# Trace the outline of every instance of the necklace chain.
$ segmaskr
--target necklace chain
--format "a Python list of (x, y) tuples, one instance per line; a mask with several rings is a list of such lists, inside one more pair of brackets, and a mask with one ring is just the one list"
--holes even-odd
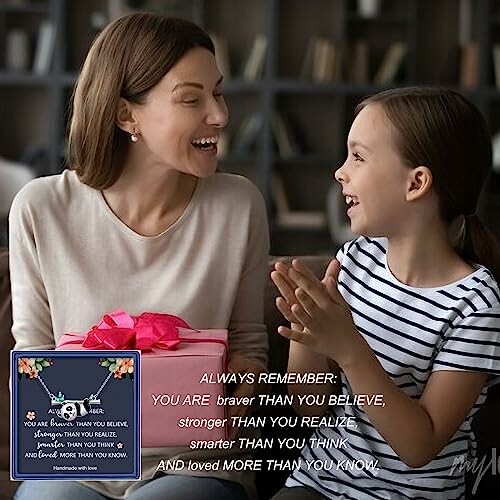
[(38, 375), (38, 378), (43, 388), (44, 388), (48, 395), (51, 400), (55, 400), (57, 399), (55, 395), (50, 392), (40, 375)]
[[(90, 400), (96, 400), (103, 389), (113, 374), (114, 373), (110, 371), (108, 375), (99, 388), (96, 394), (91, 394), (89, 397)], [(47, 386), (43, 380), (40, 374), (37, 377), (40, 382), (42, 386), (51, 400), (52, 401), (56, 401), (60, 398), (51, 393)], [(61, 392), (59, 392), (59, 395), (61, 395)]]
[(92, 399), (96, 399), (99, 395), (110, 378), (112, 376), (113, 372), (109, 372), (109, 373), (106, 379), (104, 380), (99, 389), (95, 395), (92, 395)]

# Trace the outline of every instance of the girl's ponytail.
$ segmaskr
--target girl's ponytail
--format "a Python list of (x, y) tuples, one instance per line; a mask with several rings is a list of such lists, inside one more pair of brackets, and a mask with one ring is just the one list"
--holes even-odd
[(460, 253), (463, 258), (469, 261), (481, 264), (488, 268), (497, 282), (500, 283), (500, 246), (498, 241), (492, 232), (484, 226), (478, 215), (472, 214), (465, 217), (463, 244)]

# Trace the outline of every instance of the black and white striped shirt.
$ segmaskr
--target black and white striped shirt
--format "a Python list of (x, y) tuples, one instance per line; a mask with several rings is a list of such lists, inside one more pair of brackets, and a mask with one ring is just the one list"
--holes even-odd
[[(476, 265), (473, 273), (455, 283), (435, 288), (415, 288), (399, 282), (391, 273), (386, 262), (387, 240), (361, 237), (344, 245), (337, 256), (341, 264), (338, 282), (339, 290), (350, 306), (357, 329), (369, 344), (383, 367), (397, 386), (415, 400), (420, 397), (432, 372), (442, 370), (480, 371), (495, 375), (500, 374), (500, 295), (497, 283), (485, 267)], [(353, 416), (357, 427), (320, 427), (311, 437), (318, 439), (338, 439), (332, 447), (320, 447), (313, 438), (302, 452), (299, 465), (286, 482), (286, 486), (307, 486), (332, 499), (403, 499), (448, 500), (464, 498), (464, 470), (453, 466), (461, 456), (469, 457), (475, 454), (476, 444), (471, 428), (472, 417), (484, 402), (488, 387), (500, 380), (498, 376), (492, 376), (465, 420), (450, 441), (430, 463), (418, 469), (405, 465), (373, 426), (362, 408), (357, 406), (336, 406), (335, 416)], [(342, 394), (353, 395), (351, 387), (342, 372)]]

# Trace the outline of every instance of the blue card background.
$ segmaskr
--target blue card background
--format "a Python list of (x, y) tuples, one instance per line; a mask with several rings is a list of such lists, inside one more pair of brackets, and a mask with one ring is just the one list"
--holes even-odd
[[(133, 351), (13, 351), (11, 356), (12, 392), (11, 409), (12, 449), (11, 474), (14, 479), (140, 479), (140, 352)], [(68, 400), (79, 400), (96, 393), (110, 372), (98, 363), (101, 358), (130, 357), (134, 359), (134, 377), (116, 378), (112, 375), (99, 395), (101, 405), (91, 405), (92, 409), (104, 409), (104, 414), (89, 414), (69, 422), (53, 413), (47, 413), (49, 409), (60, 409), (62, 405), (52, 405), (49, 397), (39, 380), (18, 376), (18, 358), (51, 358), (54, 365), (45, 368), (39, 373), (50, 392), (56, 396), (60, 390)], [(117, 438), (105, 437), (65, 437), (64, 432), (100, 432), (116, 432)], [(48, 427), (24, 425), (30, 421), (26, 416), (30, 410), (36, 413), (33, 423), (48, 421)], [(37, 430), (48, 433), (60, 433), (63, 437), (34, 439), (34, 434)], [(44, 447), (37, 450), (37, 442), (52, 443), (56, 440), (66, 446), (60, 448)], [(128, 420), (128, 427), (107, 426), (107, 422)], [(38, 458), (39, 452), (52, 453), (58, 451), (56, 458)], [(77, 458), (60, 458), (60, 452), (75, 452)], [(115, 447), (98, 447), (97, 442), (115, 442)], [(66, 442), (81, 442), (83, 447), (67, 447)], [(77, 453), (93, 453), (93, 458), (79, 458)], [(77, 470), (54, 470), (53, 466), (71, 467)], [(92, 426), (78, 426), (76, 422), (93, 422)], [(25, 453), (37, 453), (37, 458), (26, 458)], [(121, 458), (108, 457), (109, 452), (120, 454)], [(105, 458), (97, 458), (95, 453), (104, 453)], [(50, 425), (52, 418), (54, 423), (74, 425)], [(121, 449), (116, 447), (117, 442), (124, 444)], [(104, 426), (97, 423), (104, 422)]]

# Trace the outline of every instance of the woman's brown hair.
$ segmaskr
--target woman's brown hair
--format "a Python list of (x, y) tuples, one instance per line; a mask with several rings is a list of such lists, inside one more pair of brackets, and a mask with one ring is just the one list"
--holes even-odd
[(110, 187), (122, 173), (124, 154), (128, 145), (128, 135), (116, 125), (116, 115), (120, 97), (139, 105), (144, 102), (147, 92), (158, 83), (171, 68), (193, 47), (202, 47), (214, 53), (214, 45), (205, 31), (190, 21), (148, 13), (135, 13), (115, 20), (101, 32), (92, 44), (75, 87), (72, 100), (72, 115), (69, 132), (68, 153), (69, 167), (75, 170), (83, 183), (100, 190)]
[(477, 214), (477, 210), (479, 198), (492, 166), (492, 148), (489, 130), (483, 117), (477, 108), (462, 95), (450, 89), (433, 87), (408, 87), (387, 90), (364, 99), (356, 108), (356, 114), (369, 104), (376, 104), (381, 106), (397, 132), (395, 138), (396, 146), (404, 161), (411, 167), (426, 166), (432, 171), (433, 185), (439, 199), (441, 215), (446, 222), (450, 223), (458, 218), (463, 218), (464, 232), (461, 245), (456, 249), (464, 259), (482, 264), (490, 270), (496, 280), (500, 282), (500, 251), (498, 242), (494, 236), (483, 224)]

